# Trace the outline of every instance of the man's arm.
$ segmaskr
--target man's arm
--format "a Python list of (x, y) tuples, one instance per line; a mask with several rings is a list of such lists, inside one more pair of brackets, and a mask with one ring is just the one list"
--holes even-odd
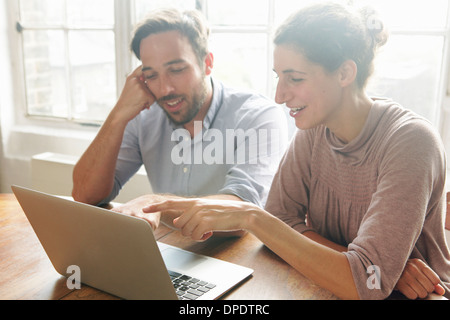
[(73, 173), (73, 187), (72, 196), (77, 201), (95, 205), (108, 196), (111, 192), (114, 185), (114, 176), (116, 164), (125, 129), (129, 121), (136, 117), (144, 108), (149, 108), (155, 99), (144, 83), (141, 67), (139, 67), (128, 77), (125, 86), (119, 99), (116, 105), (111, 112), (94, 140), (75, 166)]

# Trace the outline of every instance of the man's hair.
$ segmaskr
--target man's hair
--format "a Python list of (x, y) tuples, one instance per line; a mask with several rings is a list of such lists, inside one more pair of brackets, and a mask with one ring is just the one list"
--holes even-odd
[(188, 39), (196, 56), (201, 65), (208, 52), (208, 40), (210, 32), (209, 28), (202, 14), (196, 10), (190, 10), (182, 12), (176, 9), (160, 9), (151, 12), (144, 20), (136, 26), (133, 39), (131, 43), (131, 49), (139, 60), (141, 59), (140, 53), (141, 41), (150, 35), (170, 31), (177, 31)]

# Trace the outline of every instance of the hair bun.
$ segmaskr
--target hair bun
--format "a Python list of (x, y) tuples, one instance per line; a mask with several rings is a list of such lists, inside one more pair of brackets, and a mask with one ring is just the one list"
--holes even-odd
[(362, 20), (366, 27), (369, 35), (373, 38), (373, 44), (375, 49), (382, 46), (387, 42), (389, 35), (387, 30), (378, 12), (372, 8), (368, 6), (359, 9), (361, 16)]

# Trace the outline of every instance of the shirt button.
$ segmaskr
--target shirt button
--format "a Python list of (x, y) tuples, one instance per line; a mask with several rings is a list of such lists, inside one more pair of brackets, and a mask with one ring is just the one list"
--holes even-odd
[(188, 168), (186, 166), (184, 169), (183, 167), (183, 172), (186, 173), (188, 172)]

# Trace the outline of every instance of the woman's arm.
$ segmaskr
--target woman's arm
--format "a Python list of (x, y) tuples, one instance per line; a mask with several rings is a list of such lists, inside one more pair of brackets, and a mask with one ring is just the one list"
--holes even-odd
[(345, 252), (347, 251), (347, 247), (337, 244), (329, 240), (324, 237), (313, 231), (307, 231), (303, 233), (304, 236), (314, 241), (331, 249), (335, 250), (339, 252)]
[[(253, 205), (244, 202), (222, 201), (203, 201), (199, 199), (181, 199), (174, 201), (167, 201), (144, 208), (145, 214), (162, 210), (177, 212), (176, 216), (182, 215), (174, 221), (174, 225), (181, 230), (182, 234), (200, 241), (208, 239), (214, 231), (245, 230), (251, 232), (257, 237), (269, 248), (297, 270), (320, 286), (332, 292), (337, 296), (344, 299), (355, 299), (359, 298), (347, 258), (341, 253), (347, 251), (346, 247), (337, 244), (312, 231), (307, 231), (302, 235), (271, 214)], [(423, 261), (416, 259), (410, 259), (396, 287), (400, 292), (410, 299), (425, 298), (428, 294), (433, 292), (441, 296), (445, 291), (439, 283), (439, 277)]]
[[(433, 293), (441, 296), (445, 294), (445, 289), (440, 283), (439, 277), (426, 263), (419, 259), (409, 259), (401, 276), (395, 287), (395, 289), (409, 299), (426, 298), (429, 294)], [(313, 231), (306, 231), (303, 235), (312, 240), (334, 250), (341, 252), (347, 252), (347, 247), (339, 245), (325, 238)]]
[(222, 231), (245, 230), (253, 234), (262, 241), (265, 245), (300, 272), (320, 286), (330, 291), (342, 299), (355, 299), (359, 298), (348, 261), (344, 254), (314, 241), (299, 233), (291, 228), (283, 222), (266, 211), (250, 203), (238, 201), (229, 201), (193, 199), (187, 200), (170, 200), (144, 208), (144, 213), (172, 210), (184, 213), (174, 221), (174, 225), (181, 230), (182, 234), (195, 240), (202, 241), (210, 237), (213, 231)]
[[(256, 215), (247, 230), (256, 236), (269, 248), (293, 267), (308, 278), (318, 285), (330, 291), (337, 296), (343, 299), (359, 299), (359, 297), (353, 278), (349, 263), (345, 255), (338, 251), (315, 241), (304, 235), (300, 234), (275, 217), (266, 212), (261, 212)], [(313, 239), (318, 237), (312, 235)]]

